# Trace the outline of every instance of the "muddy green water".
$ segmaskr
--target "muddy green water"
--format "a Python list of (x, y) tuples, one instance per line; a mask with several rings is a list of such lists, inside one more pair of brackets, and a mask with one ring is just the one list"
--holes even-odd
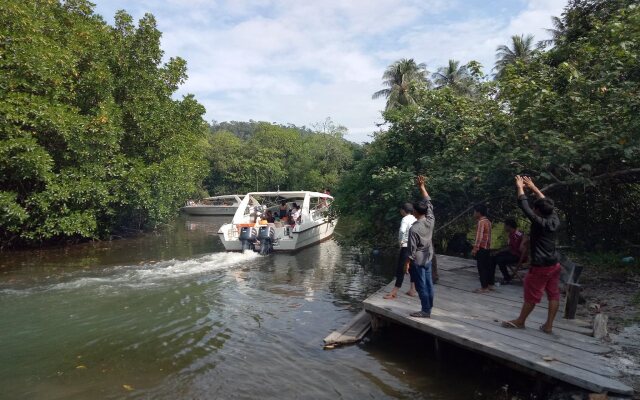
[(340, 248), (336, 242), (328, 241), (295, 254), (276, 254), (264, 257), (252, 254), (225, 253), (215, 233), (226, 218), (188, 217), (164, 232), (106, 243), (92, 243), (57, 249), (0, 254), (0, 399), (252, 399), (340, 399), (395, 398), (456, 399), (490, 398), (480, 394), (499, 390), (499, 383), (485, 377), (464, 353), (442, 363), (435, 361), (428, 338), (406, 329), (393, 328), (353, 346), (328, 351), (322, 350), (322, 338), (351, 319), (359, 309), (359, 302), (391, 279), (393, 267), (387, 262), (364, 262), (356, 251)]

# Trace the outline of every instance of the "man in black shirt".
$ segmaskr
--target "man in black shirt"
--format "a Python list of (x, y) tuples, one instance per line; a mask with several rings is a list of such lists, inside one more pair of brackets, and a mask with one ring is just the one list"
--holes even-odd
[[(546, 323), (540, 326), (540, 330), (546, 333), (552, 333), (553, 322), (559, 307), (560, 294), (559, 290), (560, 266), (555, 247), (556, 233), (560, 225), (559, 218), (555, 211), (553, 201), (545, 196), (535, 185), (529, 177), (515, 176), (518, 198), (518, 204), (527, 218), (531, 221), (530, 244), (531, 266), (524, 280), (524, 302), (518, 319), (502, 322), (503, 327), (510, 328), (524, 328), (526, 319), (540, 301), (545, 291), (549, 300), (548, 315)], [(533, 210), (529, 205), (528, 200), (524, 192), (525, 186), (533, 192), (537, 198), (533, 204)]]

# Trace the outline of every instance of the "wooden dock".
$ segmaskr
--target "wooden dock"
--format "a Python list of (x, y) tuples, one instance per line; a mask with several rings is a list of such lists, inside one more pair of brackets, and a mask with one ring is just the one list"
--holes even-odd
[(554, 378), (594, 392), (633, 395), (633, 389), (617, 380), (621, 373), (609, 365), (602, 355), (612, 351), (605, 343), (590, 336), (593, 330), (584, 323), (562, 319), (562, 304), (551, 336), (537, 329), (546, 320), (547, 306), (545, 298), (528, 319), (526, 329), (508, 329), (501, 327), (501, 321), (517, 318), (522, 302), (523, 286), (515, 285), (502, 286), (488, 294), (471, 293), (479, 284), (474, 260), (438, 255), (439, 282), (435, 287), (434, 308), (430, 319), (409, 317), (410, 313), (420, 310), (419, 299), (405, 295), (409, 287), (409, 278), (405, 279), (400, 295), (394, 300), (383, 299), (383, 295), (391, 290), (394, 281), (364, 301), (364, 308), (374, 319), (381, 318), (418, 329), (442, 340), (503, 361), (516, 364), (528, 370)]

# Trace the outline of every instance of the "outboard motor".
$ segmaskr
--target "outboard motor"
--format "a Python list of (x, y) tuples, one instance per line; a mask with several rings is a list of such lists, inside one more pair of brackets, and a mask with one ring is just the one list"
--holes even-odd
[(253, 227), (242, 227), (240, 231), (239, 239), (242, 245), (242, 251), (249, 249), (256, 250), (254, 245), (256, 241), (256, 229)]
[(261, 226), (259, 229), (257, 239), (260, 244), (259, 254), (264, 255), (270, 254), (273, 250), (273, 245), (275, 233), (275, 229), (270, 226)]

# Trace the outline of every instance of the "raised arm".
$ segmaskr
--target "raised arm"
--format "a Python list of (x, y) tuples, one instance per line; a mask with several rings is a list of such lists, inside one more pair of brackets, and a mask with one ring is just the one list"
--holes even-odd
[(426, 179), (423, 175), (419, 175), (417, 178), (417, 183), (421, 193), (422, 197), (426, 199), (429, 199), (429, 195), (428, 193), (425, 185)]
[(535, 214), (529, 205), (527, 197), (524, 193), (525, 179), (527, 177), (517, 176), (515, 178), (515, 182), (517, 190), (517, 194), (518, 204), (524, 213), (527, 218), (533, 222), (542, 223), (542, 218)]
[(431, 202), (431, 199), (425, 185), (426, 179), (422, 174), (417, 177), (417, 183), (422, 196), (424, 200), (428, 201), (428, 209), (426, 215), (425, 213), (425, 218), (430, 221), (435, 221), (435, 218), (433, 210), (433, 206)]
[(545, 196), (536, 186), (530, 177), (526, 176), (522, 177), (525, 186), (529, 188), (536, 196), (538, 198), (544, 198)]
[(520, 197), (525, 195), (524, 190), (525, 182), (524, 184), (524, 179), (521, 175), (516, 175), (515, 178), (515, 183), (517, 191), (517, 197), (520, 198)]

